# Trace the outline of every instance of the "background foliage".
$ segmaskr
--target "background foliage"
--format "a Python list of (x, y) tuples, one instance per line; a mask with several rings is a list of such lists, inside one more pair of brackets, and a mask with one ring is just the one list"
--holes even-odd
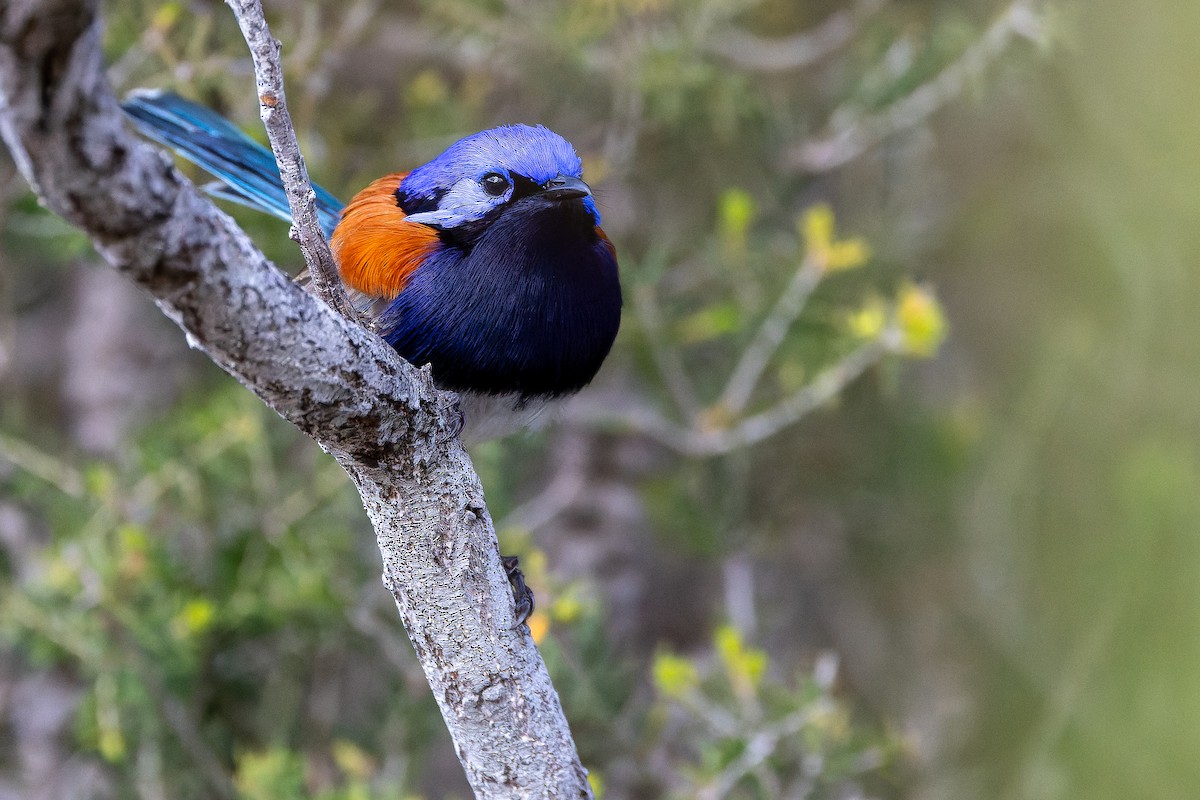
[[(1188, 797), (1200, 783), (1196, 762), (1200, 453), (1197, 237), (1200, 107), (1192, 100), (1199, 12), (1189, 3), (1071, 5), (1025, 2), (660, 0), (353, 2), (272, 2), (274, 33), (284, 41), (290, 103), (313, 176), (344, 198), (379, 174), (424, 162), (457, 136), (504, 121), (544, 121), (576, 143), (621, 257), (627, 311), (617, 349), (600, 378), (552, 429), (480, 447), (474, 454), (507, 549), (520, 552), (543, 609), (532, 622), (599, 790), (608, 797)], [(435, 708), (378, 580), (378, 555), (353, 490), (331, 461), (194, 353), (146, 301), (98, 266), (85, 241), (43, 211), (7, 164), (2, 175), (0, 302), (0, 797), (442, 798), (467, 794)], [(219, 2), (111, 2), (105, 38), (115, 85), (174, 87), (258, 131), (249, 64), (232, 18)], [(803, 420), (751, 444), (738, 424), (803, 394), (879, 340), (863, 376)], [(813, 292), (754, 382), (728, 380), (798, 279)], [(231, 208), (278, 264), (299, 264), (283, 224)]]

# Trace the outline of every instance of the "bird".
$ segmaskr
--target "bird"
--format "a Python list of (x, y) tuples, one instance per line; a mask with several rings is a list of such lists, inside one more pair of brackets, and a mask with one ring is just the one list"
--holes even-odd
[[(611, 349), (620, 325), (622, 300), (615, 246), (603, 231), (593, 193), (582, 177), (582, 162), (569, 141), (542, 125), (512, 124), (481, 131), (457, 140), (432, 160), (409, 171), (392, 173), (373, 180), (346, 204), (314, 183), (318, 216), (351, 303), (404, 359), (417, 366), (429, 365), (436, 386), (458, 393), (463, 441), (471, 445), (531, 426), (546, 408), (578, 392), (592, 380)], [(121, 105), (139, 130), (212, 174), (218, 182), (205, 187), (210, 194), (291, 221), (287, 199), (273, 154), (215, 111), (166, 90), (134, 90)]]
[[(542, 125), (511, 124), (462, 137), (426, 164), (375, 179), (344, 205), (327, 190), (314, 184), (318, 217), (351, 302), (400, 356), (417, 366), (429, 365), (435, 385), (458, 393), (463, 440), (469, 443), (495, 438), (530, 424), (546, 406), (575, 394), (592, 380), (610, 351), (619, 329), (622, 303), (616, 249), (603, 230), (593, 193), (582, 177), (582, 162), (569, 141)], [(292, 221), (287, 199), (273, 154), (215, 111), (166, 90), (135, 90), (121, 105), (141, 133), (167, 146), (215, 176), (218, 182), (206, 187), (210, 194)], [(514, 589), (519, 625), (533, 611), (533, 598), (513, 556), (502, 559)]]

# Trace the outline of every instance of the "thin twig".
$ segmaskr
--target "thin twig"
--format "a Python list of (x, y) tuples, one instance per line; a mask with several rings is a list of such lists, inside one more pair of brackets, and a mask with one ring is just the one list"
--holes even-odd
[(740, 29), (732, 29), (710, 42), (708, 48), (742, 69), (766, 72), (782, 72), (803, 69), (830, 55), (851, 41), (861, 28), (862, 23), (885, 5), (884, 0), (861, 0), (852, 8), (838, 11), (813, 28), (784, 38), (769, 38), (756, 35)]
[(741, 754), (718, 775), (712, 784), (698, 793), (699, 798), (717, 800), (728, 796), (740, 780), (771, 756), (784, 738), (795, 736), (811, 721), (813, 714), (811, 708), (793, 714), (776, 724), (756, 732), (748, 738)]
[(914, 127), (927, 119), (980, 77), (1018, 37), (1036, 41), (1045, 35), (1045, 21), (1032, 0), (1015, 0), (960, 57), (942, 70), (937, 76), (881, 111), (867, 115), (837, 111), (830, 118), (844, 121), (821, 138), (803, 143), (793, 148), (784, 160), (791, 168), (810, 172), (823, 172), (840, 166), (858, 157), (894, 133)]
[(875, 340), (863, 345), (821, 373), (810, 383), (770, 409), (746, 418), (731, 428), (700, 438), (701, 450), (713, 455), (725, 453), (763, 441), (790, 426), (834, 398), (850, 383), (879, 361), (891, 348), (885, 341)]
[(347, 319), (360, 321), (342, 286), (332, 254), (318, 220), (315, 195), (286, 105), (280, 56), (281, 44), (271, 35), (264, 16), (261, 0), (227, 0), (237, 19), (252, 56), (260, 105), (260, 114), (283, 181), (293, 221), (293, 237), (299, 244), (309, 271), (315, 291), (326, 303)]
[(643, 330), (653, 360), (663, 382), (679, 411), (689, 420), (699, 411), (700, 406), (694, 385), (683, 366), (677, 351), (668, 345), (661, 324), (662, 314), (653, 285), (643, 284), (635, 287), (632, 293), (634, 311)]
[(759, 382), (763, 373), (789, 330), (801, 313), (808, 299), (822, 278), (824, 271), (818, 259), (806, 256), (773, 308), (757, 331), (755, 337), (743, 352), (729, 379), (719, 402), (724, 409), (735, 416), (744, 410)]
[(617, 407), (612, 403), (571, 403), (564, 410), (563, 417), (570, 421), (596, 425), (614, 425), (642, 434), (683, 455), (702, 458), (723, 455), (755, 444), (771, 437), (794, 424), (838, 395), (844, 388), (890, 352), (898, 352), (897, 332), (889, 329), (879, 338), (864, 344), (822, 372), (811, 382), (767, 410), (745, 418), (727, 428), (707, 430), (695, 426), (685, 427), (668, 419), (655, 410), (642, 406)]
[(7, 461), (18, 468), (50, 484), (65, 494), (78, 499), (85, 495), (85, 485), (82, 475), (74, 467), (20, 439), (0, 434), (0, 460)]
[(694, 434), (693, 430), (669, 419), (654, 408), (633, 402), (626, 395), (619, 398), (607, 397), (596, 392), (589, 392), (575, 398), (564, 406), (560, 418), (566, 422), (592, 426), (607, 426), (644, 435), (672, 450), (691, 455), (688, 445)]
[(527, 531), (536, 531), (548, 524), (573, 505), (583, 492), (587, 485), (584, 475), (578, 470), (572, 469), (559, 472), (541, 493), (523, 502), (507, 514), (496, 527), (500, 530), (516, 529)]
[(342, 64), (344, 54), (355, 52), (365, 32), (371, 29), (379, 18), (378, 9), (382, 0), (359, 0), (336, 9), (340, 24), (330, 40), (322, 44), (320, 56), (306, 74), (306, 85), (309, 102), (318, 101), (327, 95), (337, 70)]

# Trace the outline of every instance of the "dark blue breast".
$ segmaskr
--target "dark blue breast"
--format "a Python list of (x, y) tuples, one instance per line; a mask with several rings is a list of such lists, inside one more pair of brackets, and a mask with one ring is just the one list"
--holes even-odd
[(517, 393), (524, 397), (559, 396), (576, 392), (593, 378), (610, 349), (619, 327), (621, 298), (616, 261), (608, 244), (599, 237), (592, 216), (578, 200), (561, 201), (534, 194), (509, 205), (496, 217), (470, 231), (443, 231), (442, 246), (414, 272), (408, 285), (379, 322), (386, 339), (408, 360), (416, 365), (431, 364), (435, 381), (444, 388), (493, 394)]

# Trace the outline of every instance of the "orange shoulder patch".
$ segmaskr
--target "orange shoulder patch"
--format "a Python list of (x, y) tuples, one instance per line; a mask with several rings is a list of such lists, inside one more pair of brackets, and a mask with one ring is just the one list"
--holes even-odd
[(412, 273), (439, 244), (436, 230), (419, 223), (407, 222), (405, 213), (398, 205), (395, 191), (407, 173), (394, 173), (374, 181), (358, 193), (344, 209), (331, 241), (331, 247), (342, 279), (347, 287), (373, 297), (392, 299), (400, 294)]
[(616, 261), (616, 248), (600, 226), (595, 226), (595, 231), (604, 246), (608, 251), (613, 260)]

